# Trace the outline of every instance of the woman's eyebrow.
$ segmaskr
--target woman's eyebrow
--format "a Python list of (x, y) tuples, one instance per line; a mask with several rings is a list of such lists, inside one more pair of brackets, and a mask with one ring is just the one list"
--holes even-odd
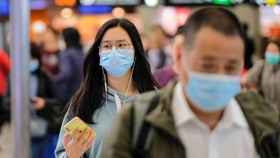
[(123, 39), (119, 40), (116, 40), (116, 42), (127, 42), (127, 40)]
[(101, 42), (103, 43), (111, 43), (113, 41), (107, 40), (103, 41)]

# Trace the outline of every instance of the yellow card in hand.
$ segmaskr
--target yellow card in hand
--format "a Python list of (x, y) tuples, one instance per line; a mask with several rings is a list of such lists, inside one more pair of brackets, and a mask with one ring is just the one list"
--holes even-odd
[(67, 133), (71, 134), (75, 131), (73, 130), (78, 130), (82, 132), (86, 130), (88, 128), (90, 128), (87, 124), (78, 117), (74, 117), (73, 119), (64, 125), (64, 128)]

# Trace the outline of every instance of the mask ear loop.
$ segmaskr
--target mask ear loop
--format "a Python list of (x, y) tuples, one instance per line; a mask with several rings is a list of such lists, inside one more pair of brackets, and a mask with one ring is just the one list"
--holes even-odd
[(104, 82), (105, 94), (105, 104), (107, 104), (108, 97), (107, 93), (108, 95), (108, 89), (107, 82), (107, 78), (103, 68), (102, 69), (103, 78)]

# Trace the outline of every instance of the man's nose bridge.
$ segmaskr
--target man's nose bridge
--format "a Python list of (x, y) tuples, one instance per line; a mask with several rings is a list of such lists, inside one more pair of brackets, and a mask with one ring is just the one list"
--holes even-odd
[(219, 74), (223, 75), (227, 74), (226, 67), (226, 62), (220, 62), (219, 64), (218, 62), (218, 67), (217, 74)]

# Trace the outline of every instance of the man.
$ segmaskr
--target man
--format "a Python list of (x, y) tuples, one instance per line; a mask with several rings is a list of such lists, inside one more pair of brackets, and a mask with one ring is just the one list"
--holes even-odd
[(125, 108), (115, 123), (115, 127), (105, 143), (102, 158), (210, 158), (274, 158), (279, 157), (278, 130), (279, 115), (271, 106), (266, 104), (256, 93), (237, 94), (240, 92), (240, 74), (243, 67), (244, 45), (244, 34), (241, 26), (237, 18), (230, 12), (225, 9), (211, 7), (202, 9), (192, 14), (185, 25), (184, 34), (184, 43), (179, 46), (181, 51), (174, 53), (175, 65), (175, 69), (178, 75), (179, 81), (158, 92), (154, 92), (146, 94), (135, 99), (131, 104), (132, 105)]

